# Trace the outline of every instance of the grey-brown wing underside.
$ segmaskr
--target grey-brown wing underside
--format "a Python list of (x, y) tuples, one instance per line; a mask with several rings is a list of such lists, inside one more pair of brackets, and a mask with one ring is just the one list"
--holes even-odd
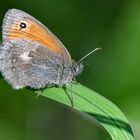
[(17, 39), (6, 43), (2, 48), (0, 56), (0, 66), (2, 73), (2, 74), (7, 81), (14, 87), (12, 88), (19, 89), (28, 86), (32, 88), (36, 88), (37, 89), (45, 87), (46, 85), (50, 86), (55, 85), (59, 85), (61, 82), (61, 77), (63, 77), (63, 67), (64, 69), (65, 65), (63, 62), (63, 57), (58, 55), (57, 55), (50, 50), (46, 47), (41, 46), (38, 44), (28, 40)]

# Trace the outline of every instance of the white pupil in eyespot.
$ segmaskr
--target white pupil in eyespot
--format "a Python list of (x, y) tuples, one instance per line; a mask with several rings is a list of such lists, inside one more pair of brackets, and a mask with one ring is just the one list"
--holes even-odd
[(27, 27), (26, 23), (22, 22), (20, 24), (20, 28), (24, 29), (25, 28)]

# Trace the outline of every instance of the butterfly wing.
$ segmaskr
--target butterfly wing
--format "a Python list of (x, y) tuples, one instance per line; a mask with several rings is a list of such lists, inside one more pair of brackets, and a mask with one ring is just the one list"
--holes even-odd
[(62, 85), (66, 83), (71, 81), (72, 77), (71, 69), (68, 67), (64, 67), (63, 63), (60, 62), (64, 61), (62, 57), (56, 54), (52, 53), (52, 51), (46, 47), (42, 46), (39, 45), (41, 44), (38, 44), (29, 40), (20, 39), (16, 39), (8, 42), (2, 47), (2, 50), (0, 56), (0, 65), (2, 73), (2, 74), (7, 81), (11, 84), (13, 88), (18, 89), (29, 86), (29, 87), (37, 89), (42, 88), (46, 87), (44, 86)]
[(41, 45), (42, 46), (46, 47), (51, 50), (53, 54), (59, 55), (62, 57), (65, 64), (71, 64), (71, 58), (69, 53), (67, 50), (58, 38), (46, 27), (33, 17), (26, 13), (20, 10), (16, 9), (10, 9), (6, 14), (3, 21), (3, 45), (7, 42), (12, 40), (19, 39), (32, 40), (30, 41), (35, 42)]

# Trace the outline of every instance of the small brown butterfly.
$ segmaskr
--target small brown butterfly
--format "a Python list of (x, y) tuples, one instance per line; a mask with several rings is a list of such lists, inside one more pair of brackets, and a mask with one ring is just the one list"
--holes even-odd
[(28, 14), (20, 10), (16, 9), (10, 9), (6, 14), (3, 21), (3, 40), (0, 55), (0, 67), (2, 74), (7, 81), (11, 84), (14, 89), (20, 89), (24, 87), (29, 87), (37, 89), (42, 88), (46, 86), (50, 87), (51, 86), (58, 85), (63, 86), (71, 82), (74, 77), (82, 72), (83, 68), (82, 60), (90, 54), (98, 49), (98, 48), (94, 50), (81, 59), (80, 61), (76, 62), (73, 61), (69, 53), (60, 40), (46, 27), (37, 20)]

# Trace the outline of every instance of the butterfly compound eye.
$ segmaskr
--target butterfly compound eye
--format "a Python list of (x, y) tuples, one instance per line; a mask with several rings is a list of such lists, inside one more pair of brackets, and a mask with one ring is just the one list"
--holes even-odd
[(22, 22), (20, 24), (20, 28), (23, 29), (25, 29), (27, 27), (26, 23)]

